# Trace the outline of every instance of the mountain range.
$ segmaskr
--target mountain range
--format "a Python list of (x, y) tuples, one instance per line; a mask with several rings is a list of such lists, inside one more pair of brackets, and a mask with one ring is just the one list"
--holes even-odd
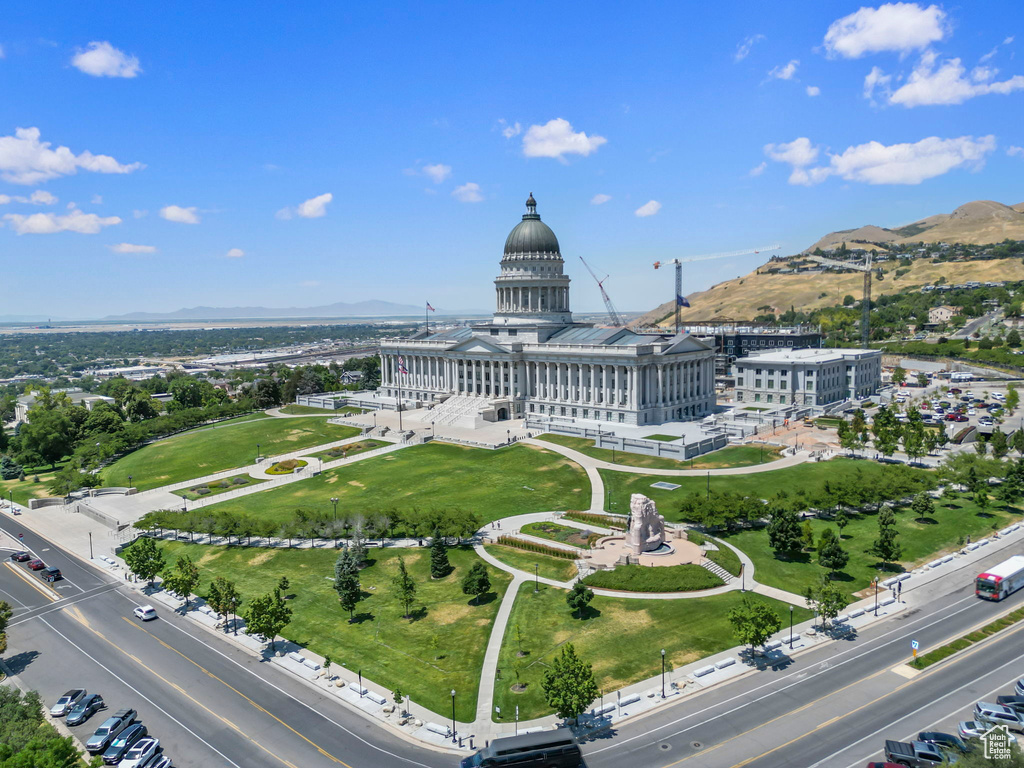
[[(309, 307), (272, 308), (264, 307), (236, 307), (222, 308), (201, 306), (166, 312), (138, 312), (108, 316), (100, 320), (109, 322), (175, 320), (239, 320), (297, 318), (360, 318), (400, 316), (422, 316), (426, 307), (401, 304), (378, 300), (366, 300), (354, 303), (339, 302), (328, 305)], [(463, 315), (480, 313), (437, 309), (435, 315)]]

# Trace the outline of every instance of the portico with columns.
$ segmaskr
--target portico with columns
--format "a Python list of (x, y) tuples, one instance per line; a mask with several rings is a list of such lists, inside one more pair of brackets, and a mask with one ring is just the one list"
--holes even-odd
[(710, 414), (714, 405), (714, 349), (689, 334), (640, 334), (626, 328), (600, 328), (588, 323), (573, 323), (569, 305), (569, 277), (563, 274), (564, 265), (554, 233), (540, 220), (532, 194), (522, 221), (508, 236), (496, 284), (496, 312), (491, 322), (381, 342), (381, 385), (377, 393), (407, 404), (436, 405), (455, 397), (479, 399), (480, 412), (490, 421), (539, 415), (638, 425), (699, 418)]

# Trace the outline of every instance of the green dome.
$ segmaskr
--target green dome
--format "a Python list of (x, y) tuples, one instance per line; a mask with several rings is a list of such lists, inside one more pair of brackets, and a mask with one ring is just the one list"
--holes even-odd
[(507, 238), (504, 249), (504, 255), (537, 254), (548, 254), (559, 256), (560, 252), (558, 240), (553, 231), (542, 221), (536, 211), (536, 203), (531, 193), (527, 203), (527, 213), (523, 215), (522, 220), (510, 233)]

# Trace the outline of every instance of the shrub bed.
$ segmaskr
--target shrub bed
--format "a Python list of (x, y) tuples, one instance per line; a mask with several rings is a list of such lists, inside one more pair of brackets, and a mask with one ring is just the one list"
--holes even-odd
[(577, 553), (562, 549), (549, 546), (507, 535), (498, 536), (498, 543), (502, 545), (512, 547), (526, 551), (534, 552), (548, 555), (564, 559), (577, 559)]
[(675, 566), (653, 567), (634, 565), (619, 566), (610, 571), (597, 571), (585, 577), (583, 581), (589, 586), (593, 587), (638, 592), (678, 592), (710, 589), (725, 584), (722, 580), (701, 566), (694, 564), (684, 564)]
[(549, 522), (539, 522), (537, 523), (530, 523), (522, 527), (521, 533), (549, 539), (581, 548), (590, 548), (601, 536), (593, 532)]
[(626, 523), (625, 519), (612, 516), (580, 511), (568, 511), (562, 517), (566, 519), (611, 529), (612, 528), (624, 529)]
[(306, 466), (307, 462), (303, 460), (295, 459), (289, 459), (274, 464), (265, 471), (269, 474), (280, 475), (290, 474)]

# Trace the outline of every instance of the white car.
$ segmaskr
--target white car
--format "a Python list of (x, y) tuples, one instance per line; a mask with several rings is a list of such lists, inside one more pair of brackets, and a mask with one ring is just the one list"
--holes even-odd
[(968, 416), (972, 416), (976, 415), (976, 409), (974, 408), (968, 408), (967, 413)]
[(159, 740), (151, 737), (147, 737), (141, 739), (130, 748), (118, 765), (122, 768), (139, 768), (145, 765), (156, 753), (159, 748)]
[(143, 605), (135, 608), (133, 612), (136, 618), (142, 621), (147, 621), (158, 618), (157, 617), (156, 609), (150, 605)]

